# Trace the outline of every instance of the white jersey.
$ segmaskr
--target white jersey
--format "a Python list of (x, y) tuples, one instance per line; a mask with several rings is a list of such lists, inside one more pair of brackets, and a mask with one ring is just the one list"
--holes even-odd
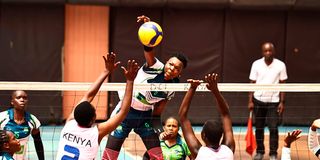
[(216, 150), (212, 148), (202, 146), (199, 150), (197, 156), (195, 160), (233, 160), (233, 153), (231, 149), (228, 146), (224, 145), (219, 145), (221, 146), (217, 149)]
[[(137, 110), (144, 111), (150, 110), (153, 109), (153, 105), (158, 102), (165, 99), (169, 99), (169, 100), (174, 96), (174, 92), (172, 91), (134, 91), (131, 106), (132, 107)], [(156, 58), (156, 63), (152, 66), (146, 66), (146, 63), (144, 66), (140, 68), (134, 81), (134, 83), (178, 83), (180, 79), (176, 78), (175, 78), (171, 80), (167, 80), (169, 81), (164, 80), (164, 64), (157, 59)], [(120, 99), (120, 103), (124, 96), (124, 91), (118, 91), (118, 94)], [(155, 88), (160, 88), (163, 86), (152, 86)]]
[[(256, 84), (278, 84), (280, 80), (285, 80), (288, 78), (285, 64), (281, 61), (275, 58), (274, 58), (272, 63), (269, 65), (265, 64), (264, 57), (263, 58), (256, 60), (252, 65), (249, 77), (250, 80), (252, 80), (256, 81)], [(271, 102), (275, 103), (279, 102), (279, 91), (255, 91), (254, 94), (254, 98), (255, 98), (260, 101), (265, 102)]]
[(98, 129), (96, 125), (90, 128), (85, 128), (78, 126), (76, 120), (69, 120), (71, 121), (67, 122), (61, 132), (58, 151), (57, 155), (56, 160), (70, 159), (79, 160), (91, 160), (95, 159), (96, 156), (98, 151), (99, 146), (98, 139), (99, 134)]
[(318, 138), (317, 131), (313, 131), (310, 126), (308, 136), (308, 146), (309, 150), (311, 150), (319, 159), (320, 151), (320, 147)]

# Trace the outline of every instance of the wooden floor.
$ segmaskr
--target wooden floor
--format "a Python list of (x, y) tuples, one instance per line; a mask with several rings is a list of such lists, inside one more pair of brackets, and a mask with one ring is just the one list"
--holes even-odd
[[(145, 153), (146, 149), (142, 141), (138, 135), (132, 132), (126, 140), (123, 146), (120, 154), (118, 160), (141, 160), (144, 153)], [(41, 135), (45, 150), (45, 154), (46, 158), (50, 160), (55, 158), (58, 147), (60, 133), (62, 126), (58, 127), (56, 126), (52, 127), (43, 127), (41, 131)], [(291, 145), (291, 154), (292, 160), (317, 160), (316, 156), (308, 150), (307, 143), (307, 138), (308, 128), (299, 128), (303, 130), (302, 137)], [(234, 128), (235, 141), (236, 143), (235, 160), (249, 160), (253, 158), (245, 152), (246, 141), (245, 143), (245, 133), (247, 128), (242, 128), (238, 130)], [(278, 154), (278, 159), (280, 160), (281, 152), (281, 147), (283, 146), (283, 142), (284, 134), (288, 131), (295, 129), (295, 127), (282, 127), (280, 134)], [(37, 157), (34, 146), (32, 137), (28, 144), (28, 149), (27, 159), (32, 160), (37, 159)], [(96, 160), (100, 160), (101, 159), (104, 148), (106, 144), (106, 138), (104, 138), (101, 143)], [(268, 143), (269, 137), (265, 135), (265, 143), (266, 153), (264, 157), (265, 160), (269, 159), (268, 152)], [(201, 139), (199, 133), (202, 128), (195, 128), (198, 138)]]
[[(291, 159), (294, 160), (317, 160), (316, 156), (312, 154), (313, 153), (308, 150), (307, 143), (307, 137), (308, 136), (304, 135), (303, 136), (291, 145)], [(145, 148), (142, 141), (141, 141), (140, 137), (135, 134), (130, 134), (129, 138), (128, 138), (123, 146), (127, 153), (128, 153), (133, 156), (133, 159), (137, 159), (137, 160), (141, 159), (142, 156), (146, 149)], [(235, 134), (236, 148), (235, 155), (235, 160), (249, 160), (253, 158), (250, 155), (246, 153), (245, 148), (246, 144), (244, 135), (239, 135)], [(269, 146), (268, 143), (269, 137), (265, 135), (265, 143), (266, 153), (264, 156), (264, 160), (268, 160), (269, 158), (268, 154), (269, 150)], [(279, 140), (278, 159), (280, 160), (281, 158), (281, 149), (283, 145), (283, 143), (284, 135), (280, 135)], [(200, 138), (198, 134), (198, 138)]]

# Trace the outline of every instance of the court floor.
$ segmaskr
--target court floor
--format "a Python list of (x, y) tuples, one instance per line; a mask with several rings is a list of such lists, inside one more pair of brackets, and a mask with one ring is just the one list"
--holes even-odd
[[(291, 152), (292, 160), (300, 159), (303, 160), (317, 160), (317, 158), (308, 150), (307, 141), (308, 127), (303, 127), (299, 126), (295, 127), (289, 126), (281, 126), (279, 128), (280, 136), (279, 140), (278, 159), (280, 159), (281, 149), (283, 142), (284, 135), (289, 131), (291, 131), (294, 129), (302, 129), (302, 134), (301, 138), (291, 145)], [(43, 126), (41, 129), (41, 135), (44, 146), (45, 152), (45, 156), (46, 160), (54, 160), (56, 155), (56, 151), (58, 147), (60, 132), (63, 126)], [(120, 155), (118, 159), (121, 160), (141, 160), (143, 155), (146, 150), (139, 136), (132, 131), (129, 136), (126, 140), (122, 148)], [(233, 127), (236, 143), (235, 160), (246, 160), (253, 158), (245, 152), (245, 148), (246, 144), (245, 139), (246, 127), (241, 127)], [(27, 158), (30, 160), (38, 159), (34, 147), (33, 140), (31, 137), (28, 146), (28, 153)], [(99, 152), (98, 151), (97, 160), (100, 160), (106, 143), (106, 138), (101, 141)], [(266, 149), (265, 159), (268, 159), (268, 130), (266, 129), (265, 143)], [(193, 127), (199, 139), (200, 137), (201, 127)]]

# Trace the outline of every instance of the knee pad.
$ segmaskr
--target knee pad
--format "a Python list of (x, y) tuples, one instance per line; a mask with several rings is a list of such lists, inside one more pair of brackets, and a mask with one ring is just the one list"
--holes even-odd
[(119, 152), (121, 149), (121, 147), (125, 139), (120, 139), (110, 135), (109, 134), (106, 146), (106, 148), (108, 148), (112, 150), (117, 151)]
[(103, 153), (102, 160), (117, 160), (118, 159), (119, 151), (117, 151), (107, 148), (105, 148)]
[(141, 137), (143, 141), (143, 142), (145, 145), (147, 149), (148, 150), (158, 147), (160, 147), (160, 143), (158, 135), (154, 133), (154, 134), (151, 135), (146, 137)]
[(163, 157), (161, 147), (154, 147), (156, 148), (152, 148), (147, 151), (149, 155), (150, 159), (151, 160), (163, 160)]

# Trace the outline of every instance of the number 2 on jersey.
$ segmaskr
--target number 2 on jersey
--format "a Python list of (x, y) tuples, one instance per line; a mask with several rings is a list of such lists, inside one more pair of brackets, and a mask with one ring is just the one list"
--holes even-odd
[(65, 145), (64, 150), (69, 153), (74, 155), (73, 157), (67, 156), (69, 155), (65, 155), (60, 159), (63, 160), (78, 160), (80, 155), (79, 149), (68, 145)]

